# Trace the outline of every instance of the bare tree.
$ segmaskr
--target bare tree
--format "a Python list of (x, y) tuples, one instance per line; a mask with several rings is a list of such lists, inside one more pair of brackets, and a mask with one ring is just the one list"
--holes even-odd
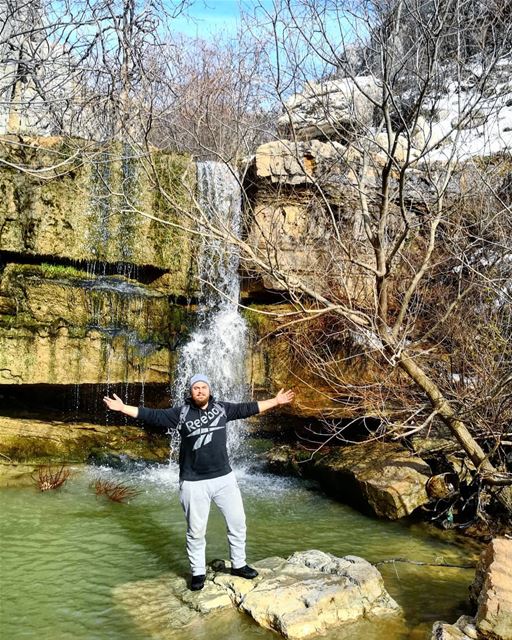
[[(399, 0), (355, 3), (276, 0), (271, 11), (262, 2), (259, 29), (271, 30), (276, 46), (272, 59), (276, 93), (282, 100), (284, 115), (279, 121), (281, 134), (292, 142), (275, 143), (268, 178), (274, 183), (274, 205), (254, 211), (255, 247), (245, 247), (248, 268), (267, 276), (295, 302), (299, 315), (293, 320), (298, 354), (325, 382), (342, 415), (378, 414), (396, 435), (426, 432), (431, 424), (445, 424), (481, 475), (493, 482), (504, 468), (502, 443), (510, 429), (510, 305), (511, 211), (507, 197), (508, 155), (502, 155), (508, 139), (500, 118), (510, 92), (505, 70), (509, 68), (510, 25), (504, 13), (480, 2)], [(322, 231), (309, 244), (309, 259), (318, 262), (310, 274), (287, 261), (282, 239), (286, 232), (286, 203), (294, 199), (305, 204), (302, 215), (321, 221)], [(348, 368), (365, 358), (366, 384), (359, 384)], [(512, 493), (502, 488), (499, 499), (512, 510)], [(293, 174), (280, 170), (286, 157)], [(302, 80), (302, 94), (290, 98)], [(323, 160), (318, 157), (319, 143), (323, 143)]]
[(260, 42), (249, 42), (242, 36), (234, 43), (230, 38), (219, 36), (214, 44), (203, 40), (188, 40), (183, 38), (174, 45), (162, 66), (160, 88), (161, 94), (158, 106), (154, 111), (154, 120), (150, 141), (158, 146), (193, 154), (195, 158), (215, 159), (236, 164), (239, 158), (249, 155), (260, 142), (264, 141), (275, 128), (271, 102), (267, 99), (261, 60), (264, 48)]
[(154, 81), (155, 62), (169, 43), (173, 19), (187, 8), (190, 0), (180, 0), (170, 3), (147, 3), (134, 0), (120, 0), (75, 2), (70, 0), (60, 3), (45, 3), (38, 0), (3, 0), (0, 27), (0, 67), (2, 71), (0, 85), (0, 129), (2, 134), (55, 135), (82, 138), (99, 142), (140, 137), (147, 130), (148, 104), (146, 93), (149, 76)]

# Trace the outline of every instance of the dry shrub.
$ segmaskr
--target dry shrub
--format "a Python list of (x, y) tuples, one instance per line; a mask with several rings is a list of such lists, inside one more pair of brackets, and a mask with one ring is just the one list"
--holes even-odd
[(120, 483), (112, 481), (97, 479), (92, 485), (97, 496), (104, 495), (109, 499), (115, 502), (122, 502), (139, 494), (141, 490), (138, 490), (133, 487)]
[(64, 484), (70, 476), (70, 471), (63, 466), (59, 468), (54, 468), (50, 466), (40, 466), (37, 471), (37, 476), (31, 475), (37, 487), (41, 491), (46, 491), (56, 489)]

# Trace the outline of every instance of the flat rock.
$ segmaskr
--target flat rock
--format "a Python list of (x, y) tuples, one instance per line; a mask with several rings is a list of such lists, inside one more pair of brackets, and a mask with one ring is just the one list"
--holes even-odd
[[(42, 421), (31, 417), (21, 418), (5, 417), (0, 416), (0, 454), (4, 461), (0, 468), (0, 477), (17, 475), (17, 463), (50, 463), (85, 462), (91, 454), (98, 452), (125, 455), (134, 460), (143, 459), (150, 461), (158, 461), (168, 459), (168, 440), (162, 436), (151, 436), (136, 426), (115, 426), (84, 423), (73, 423), (58, 421)], [(23, 469), (19, 468), (19, 473), (24, 473)]]
[(114, 592), (114, 598), (134, 619), (137, 626), (152, 637), (164, 640), (172, 637), (172, 632), (196, 623), (214, 612), (242, 611), (248, 614), (260, 625), (292, 640), (314, 636), (343, 625), (390, 616), (395, 619), (401, 615), (401, 608), (389, 595), (385, 589), (381, 575), (375, 567), (363, 559), (353, 556), (338, 558), (322, 551), (312, 550), (293, 554), (287, 559), (277, 557), (269, 558), (253, 563), (260, 575), (252, 581), (230, 575), (227, 563), (218, 562), (214, 569), (209, 568), (204, 589), (199, 592), (189, 592), (185, 579), (171, 574), (154, 579), (131, 583), (117, 587)]
[(319, 481), (327, 491), (345, 500), (348, 494), (355, 506), (369, 505), (376, 515), (390, 519), (398, 519), (411, 514), (415, 509), (429, 501), (426, 489), (426, 482), (432, 474), (427, 463), (404, 448), (395, 444), (374, 442), (348, 447), (335, 448), (311, 460), (310, 451), (302, 461), (300, 453), (288, 447), (274, 448), (267, 456), (271, 470), (302, 473)]

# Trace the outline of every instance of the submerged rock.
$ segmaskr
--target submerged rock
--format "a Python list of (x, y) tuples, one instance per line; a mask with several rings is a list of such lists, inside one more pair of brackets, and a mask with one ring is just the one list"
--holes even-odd
[(171, 574), (166, 574), (155, 579), (138, 581), (116, 587), (113, 592), (114, 600), (129, 613), (138, 628), (150, 637), (160, 640), (170, 640), (174, 638), (177, 630), (200, 621), (204, 616), (218, 610), (232, 609), (231, 599), (228, 594), (210, 581), (207, 582), (203, 590), (199, 592), (190, 592), (184, 578)]
[(392, 519), (397, 519), (411, 514), (415, 509), (429, 501), (425, 486), (432, 473), (428, 464), (399, 445), (376, 442), (353, 446), (333, 449), (312, 459), (310, 452), (295, 451), (289, 447), (280, 447), (271, 451), (267, 457), (271, 470), (279, 472), (287, 471), (305, 475), (318, 480), (326, 490), (343, 500), (359, 506), (363, 504), (369, 505), (376, 515)]
[(433, 625), (431, 640), (476, 640), (480, 637), (472, 619), (468, 616), (461, 616), (456, 623), (452, 625), (442, 622), (437, 622)]
[(231, 575), (222, 561), (209, 569), (204, 589), (199, 592), (189, 592), (185, 579), (174, 575), (118, 586), (114, 592), (114, 598), (133, 617), (136, 624), (152, 637), (161, 640), (171, 638), (176, 630), (201, 621), (206, 615), (223, 610), (230, 611), (240, 610), (248, 614), (260, 625), (293, 640), (313, 636), (345, 624), (388, 616), (398, 617), (402, 610), (386, 591), (380, 572), (364, 559), (354, 556), (339, 558), (321, 551), (312, 550), (295, 553), (286, 560), (277, 556), (254, 563), (260, 575), (251, 581)]

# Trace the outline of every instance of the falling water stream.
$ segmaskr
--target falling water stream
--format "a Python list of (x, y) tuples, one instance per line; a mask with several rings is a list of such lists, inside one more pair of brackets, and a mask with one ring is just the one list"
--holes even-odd
[[(198, 258), (198, 274), (200, 278), (200, 300), (197, 326), (186, 345), (182, 348), (176, 372), (176, 382), (173, 394), (179, 404), (188, 392), (188, 381), (194, 373), (205, 373), (212, 383), (212, 392), (217, 399), (238, 402), (246, 400), (247, 385), (244, 379), (246, 351), (246, 323), (238, 311), (239, 287), (239, 252), (235, 244), (228, 244), (211, 236), (205, 236)], [(231, 168), (223, 163), (210, 161), (197, 164), (198, 201), (204, 216), (236, 238), (240, 235), (241, 217), (241, 194), (238, 178)], [(228, 430), (228, 449), (232, 459), (240, 455), (244, 431), (239, 427)]]

